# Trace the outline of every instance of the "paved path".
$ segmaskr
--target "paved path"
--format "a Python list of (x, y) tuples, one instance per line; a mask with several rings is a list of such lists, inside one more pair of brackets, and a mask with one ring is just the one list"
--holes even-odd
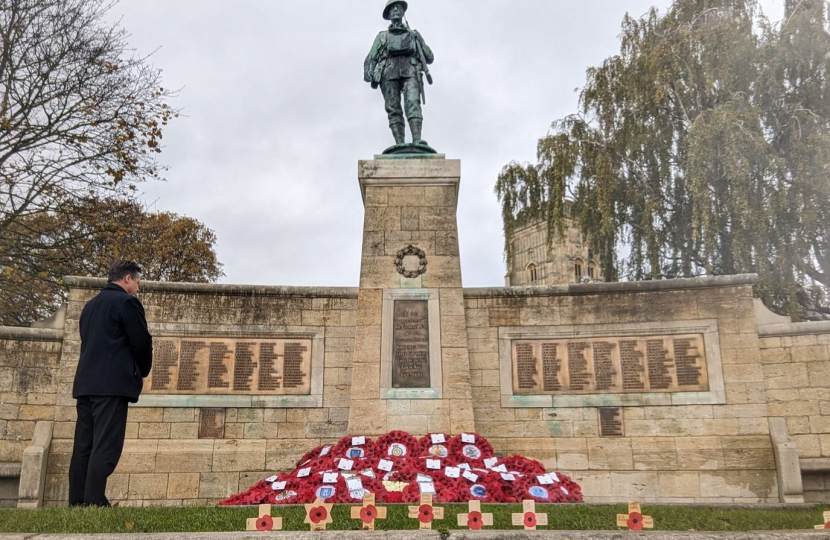
[(308, 540), (324, 538), (328, 540), (367, 540), (367, 537), (386, 540), (659, 540), (782, 540), (786, 539), (809, 540), (830, 539), (830, 531), (727, 532), (723, 533), (701, 532), (674, 532), (654, 531), (638, 533), (623, 531), (540, 531), (533, 532), (515, 531), (453, 531), (443, 535), (434, 531), (402, 531), (394, 532), (333, 531), (324, 533), (294, 532), (268, 533), (185, 533), (75, 535), (57, 534), (36, 534), (0, 535), (0, 540)]

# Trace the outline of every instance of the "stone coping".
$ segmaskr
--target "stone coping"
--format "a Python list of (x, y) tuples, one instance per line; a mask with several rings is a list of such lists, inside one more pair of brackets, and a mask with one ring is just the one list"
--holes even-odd
[(830, 321), (816, 321), (812, 322), (790, 323), (764, 325), (758, 326), (758, 333), (760, 337), (771, 337), (818, 334), (830, 334)]
[[(270, 296), (293, 297), (330, 298), (358, 299), (358, 288), (338, 287), (303, 287), (281, 286), (243, 285), (223, 284), (164, 282), (142, 281), (141, 286), (141, 292), (163, 292), (231, 296)], [(64, 283), (71, 288), (100, 290), (108, 282), (103, 278), (69, 276), (64, 278)]]
[(578, 284), (546, 286), (499, 287), (487, 288), (463, 288), (464, 298), (489, 298), (586, 295), (617, 293), (631, 293), (728, 287), (754, 285), (759, 277), (755, 274), (741, 274), (737, 275), (660, 280), (625, 282)]
[(333, 540), (364, 540), (367, 536), (395, 540), (530, 540), (534, 539), (602, 540), (682, 539), (695, 540), (724, 539), (750, 540), (810, 539), (829, 538), (828, 532), (820, 530), (721, 532), (694, 532), (652, 531), (634, 532), (622, 530), (608, 531), (569, 531), (547, 530), (530, 531), (512, 530), (507, 531), (489, 530), (476, 531), (454, 530), (444, 533), (433, 530), (427, 531), (412, 530), (408, 531), (380, 531), (368, 533), (364, 531), (290, 532), (261, 533), (257, 532), (222, 533), (175, 533), (127, 534), (0, 534), (0, 540), (176, 540), (258, 540), (263, 538), (289, 540), (307, 540), (325, 538)]
[(64, 334), (63, 330), (38, 328), (20, 327), (6, 327), (0, 326), (0, 339), (9, 340), (32, 341), (49, 341), (58, 342), (62, 341)]

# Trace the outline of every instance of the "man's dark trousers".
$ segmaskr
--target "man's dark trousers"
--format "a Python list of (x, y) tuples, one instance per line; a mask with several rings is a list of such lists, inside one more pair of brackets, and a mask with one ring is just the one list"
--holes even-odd
[(88, 396), (77, 398), (77, 421), (75, 433), (73, 454), (69, 474), (69, 505), (73, 506), (85, 504), (100, 506), (110, 506), (105, 494), (108, 477), (114, 472), (122, 453), (126, 428), (129, 398), (118, 396)]

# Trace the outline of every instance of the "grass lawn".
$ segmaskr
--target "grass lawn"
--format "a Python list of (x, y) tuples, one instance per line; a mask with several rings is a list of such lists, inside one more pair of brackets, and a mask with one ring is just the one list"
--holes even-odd
[[(53, 508), (32, 511), (0, 508), (0, 533), (28, 533), (211, 532), (244, 531), (247, 517), (257, 517), (257, 507), (244, 508), (139, 508), (83, 509)], [(810, 529), (823, 522), (822, 511), (830, 510), (830, 506), (811, 509), (729, 509), (643, 505), (643, 513), (654, 517), (656, 530), (673, 530), (722, 531)], [(537, 512), (547, 512), (550, 525), (540, 529), (577, 530), (615, 530), (616, 513), (627, 513), (627, 505), (592, 506), (570, 505), (537, 505)], [(388, 505), (388, 519), (375, 522), (378, 530), (417, 529), (418, 521), (407, 517), (407, 505)], [(309, 530), (304, 523), (305, 511), (302, 506), (274, 507), (271, 514), (284, 517), (284, 530)], [(512, 530), (511, 513), (521, 511), (521, 505), (485, 505), (482, 511), (494, 513), (495, 529)], [(360, 530), (359, 521), (350, 519), (350, 505), (336, 505), (333, 510), (334, 523), (328, 527), (334, 530)], [(445, 505), (445, 519), (433, 522), (433, 528), (440, 530), (457, 529), (456, 515), (467, 511), (466, 504)]]

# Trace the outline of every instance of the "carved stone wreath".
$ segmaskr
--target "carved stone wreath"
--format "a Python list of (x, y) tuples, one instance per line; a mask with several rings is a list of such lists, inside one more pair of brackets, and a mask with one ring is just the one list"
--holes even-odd
[[(398, 252), (394, 263), (399, 274), (400, 274), (407, 278), (415, 278), (426, 273), (427, 269), (427, 261), (425, 251), (410, 245), (408, 247)], [(417, 256), (419, 259), (419, 267), (415, 270), (407, 270), (403, 264), (404, 258), (408, 256)]]

